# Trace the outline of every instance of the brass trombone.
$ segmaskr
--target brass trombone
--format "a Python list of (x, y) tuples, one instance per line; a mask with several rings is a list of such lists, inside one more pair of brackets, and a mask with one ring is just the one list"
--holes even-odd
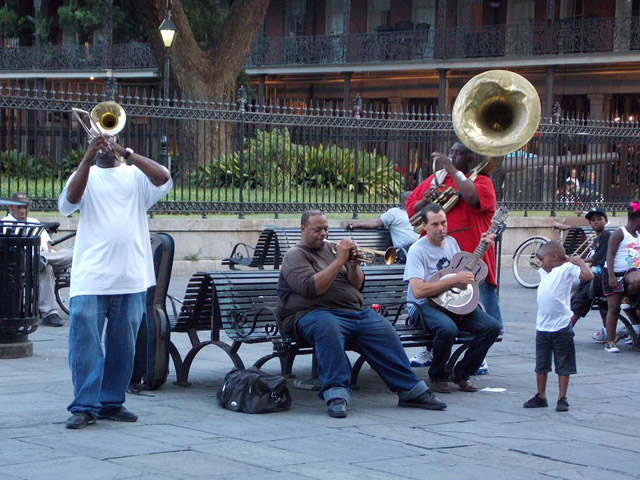
[[(97, 104), (90, 112), (77, 108), (71, 109), (82, 127), (92, 139), (98, 136), (102, 136), (106, 139), (106, 135), (113, 136), (118, 134), (124, 127), (126, 123), (126, 113), (120, 105), (113, 101), (105, 101)], [(84, 115), (88, 117), (91, 128), (90, 129), (80, 115)], [(114, 150), (109, 143), (109, 149), (115, 154)]]
[[(384, 263), (388, 265), (395, 263), (397, 255), (396, 249), (392, 246), (383, 251), (380, 251), (368, 248), (358, 247), (358, 255), (354, 258), (363, 263), (371, 264), (375, 263), (375, 258), (376, 256), (384, 258)], [(332, 246), (332, 250), (334, 254), (337, 254), (337, 247), (339, 242), (332, 241), (324, 238), (324, 241)]]

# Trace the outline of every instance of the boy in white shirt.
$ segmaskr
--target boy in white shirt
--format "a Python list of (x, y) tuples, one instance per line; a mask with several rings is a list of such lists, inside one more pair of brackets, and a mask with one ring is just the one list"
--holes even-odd
[(551, 360), (553, 355), (555, 369), (559, 383), (559, 392), (556, 411), (568, 411), (567, 393), (570, 375), (576, 373), (576, 365), (575, 348), (573, 339), (574, 335), (571, 325), (572, 312), (570, 308), (571, 285), (575, 280), (590, 281), (593, 275), (586, 263), (578, 256), (567, 257), (565, 250), (559, 242), (552, 241), (543, 245), (536, 254), (541, 266), (541, 280), (537, 292), (537, 303), (538, 309), (536, 325), (536, 375), (538, 394), (523, 404), (524, 408), (548, 407), (546, 392), (547, 376), (551, 369)]

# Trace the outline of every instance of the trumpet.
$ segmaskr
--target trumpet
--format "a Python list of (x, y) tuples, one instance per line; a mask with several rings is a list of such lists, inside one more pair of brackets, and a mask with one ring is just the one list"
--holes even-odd
[[(360, 262), (370, 264), (376, 263), (375, 262), (376, 257), (381, 257), (384, 259), (384, 263), (388, 265), (395, 263), (397, 255), (396, 249), (392, 246), (383, 251), (380, 251), (372, 249), (358, 247), (358, 254), (353, 258)], [(337, 247), (339, 242), (332, 241), (324, 238), (324, 242), (331, 245), (333, 253), (337, 255)]]
[[(118, 134), (124, 127), (126, 123), (126, 114), (124, 110), (120, 105), (113, 101), (105, 101), (98, 104), (89, 112), (75, 107), (71, 109), (80, 124), (91, 139), (101, 136), (106, 139), (106, 135), (113, 136)], [(82, 115), (88, 117), (91, 128), (82, 120)], [(115, 154), (113, 148), (109, 145), (110, 151)]]

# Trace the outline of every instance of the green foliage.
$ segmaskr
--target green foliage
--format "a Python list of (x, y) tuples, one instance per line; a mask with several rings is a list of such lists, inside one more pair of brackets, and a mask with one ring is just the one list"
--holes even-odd
[(60, 167), (56, 169), (56, 173), (59, 173), (60, 178), (66, 179), (72, 172), (76, 170), (80, 162), (84, 156), (85, 150), (81, 149), (79, 151), (73, 150), (70, 151), (64, 156), (62, 158)]
[[(38, 21), (34, 16), (28, 15), (19, 19), (18, 25), (23, 27), (27, 30), (29, 35), (36, 36), (36, 31), (37, 29), (39, 38), (41, 44), (45, 44), (49, 41), (50, 35), (50, 29), (53, 18), (42, 18)], [(36, 29), (36, 24), (40, 28)]]
[(84, 154), (82, 151), (78, 152), (72, 150), (62, 158), (60, 165), (55, 165), (53, 161), (48, 157), (40, 155), (36, 156), (31, 155), (15, 150), (0, 152), (0, 173), (4, 176), (19, 178), (26, 180), (39, 180), (54, 175), (55, 177), (64, 179), (68, 177), (77, 167)]
[(9, 176), (19, 177), (25, 179), (34, 179), (41, 178), (52, 165), (50, 159), (41, 155), (37, 156), (31, 156), (15, 150), (0, 152), (0, 172)]
[(359, 151), (356, 163), (356, 151), (335, 144), (325, 145), (305, 145), (293, 143), (288, 128), (267, 131), (258, 130), (253, 138), (245, 139), (241, 169), (239, 152), (219, 158), (210, 165), (201, 165), (195, 174), (196, 183), (203, 187), (239, 187), (242, 174), (245, 188), (254, 189), (259, 187), (271, 190), (292, 190), (299, 186), (304, 186), (308, 188), (329, 187), (338, 191), (343, 190), (354, 191), (357, 171), (358, 192), (383, 198), (395, 198), (402, 192), (402, 178), (385, 156), (378, 155), (376, 151)]
[(17, 36), (19, 32), (18, 23), (18, 15), (16, 11), (5, 4), (3, 8), (0, 9), (0, 26), (2, 37), (7, 38)]
[(81, 41), (88, 40), (89, 33), (93, 31), (101, 28), (105, 25), (115, 25), (124, 20), (124, 13), (117, 5), (110, 6), (106, 0), (83, 0), (80, 5), (78, 0), (65, 0), (64, 4), (57, 9), (60, 27), (64, 29), (68, 29), (76, 33)]
[(206, 50), (212, 47), (216, 40), (222, 27), (227, 11), (221, 4), (220, 0), (182, 0), (182, 5), (191, 26), (194, 36), (200, 47)]

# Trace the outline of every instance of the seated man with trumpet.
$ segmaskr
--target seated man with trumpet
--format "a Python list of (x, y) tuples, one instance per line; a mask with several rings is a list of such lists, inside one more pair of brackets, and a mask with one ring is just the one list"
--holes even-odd
[[(455, 239), (447, 235), (447, 215), (439, 204), (431, 203), (423, 208), (420, 213), (426, 235), (415, 243), (408, 252), (404, 280), (409, 283), (407, 294), (408, 301), (417, 303), (423, 314), (426, 325), (435, 335), (433, 346), (433, 357), (429, 371), (428, 383), (431, 389), (440, 393), (451, 393), (447, 380), (457, 384), (462, 391), (469, 392), (478, 391), (468, 378), (479, 368), (487, 352), (500, 334), (501, 326), (497, 319), (478, 308), (477, 303), (469, 302), (469, 308), (462, 308), (462, 313), (452, 313), (447, 309), (430, 305), (428, 300), (455, 290), (462, 292), (476, 290), (476, 274), (473, 269), (461, 268), (448, 275), (436, 275), (457, 260), (453, 256), (461, 251)], [(446, 369), (446, 365), (451, 355), (452, 346), (460, 330), (473, 333), (474, 338), (464, 356), (454, 367), (449, 378)], [(488, 245), (493, 244), (495, 235), (483, 233), (481, 241)], [(410, 303), (408, 308), (410, 314), (415, 318), (416, 307)]]
[(284, 332), (297, 337), (314, 346), (318, 364), (318, 376), (323, 385), (318, 395), (327, 403), (329, 415), (336, 418), (347, 417), (347, 407), (351, 394), (351, 371), (345, 348), (353, 348), (363, 355), (391, 390), (399, 394), (398, 406), (440, 410), (447, 408), (412, 371), (404, 350), (392, 325), (370, 308), (363, 308), (361, 290), (365, 281), (356, 244), (348, 239), (342, 239), (334, 249), (328, 242), (329, 231), (327, 217), (316, 209), (301, 214), (301, 242), (285, 253), (278, 283), (279, 299), (277, 313)]
[[(145, 311), (147, 289), (155, 283), (155, 279), (146, 210), (171, 190), (172, 180), (167, 169), (154, 161), (115, 142), (104, 122), (92, 118), (92, 130), (96, 131), (76, 171), (72, 173), (58, 200), (59, 212), (66, 216), (80, 210), (71, 274), (70, 297), (69, 360), (75, 397), (67, 408), (72, 415), (66, 422), (66, 428), (80, 429), (96, 422), (96, 418), (134, 423), (138, 416), (123, 407), (125, 392), (132, 374), (136, 336)], [(120, 107), (115, 108), (107, 117), (110, 125), (124, 126), (122, 121), (113, 121)], [(121, 163), (120, 157), (128, 160), (132, 165)]]

